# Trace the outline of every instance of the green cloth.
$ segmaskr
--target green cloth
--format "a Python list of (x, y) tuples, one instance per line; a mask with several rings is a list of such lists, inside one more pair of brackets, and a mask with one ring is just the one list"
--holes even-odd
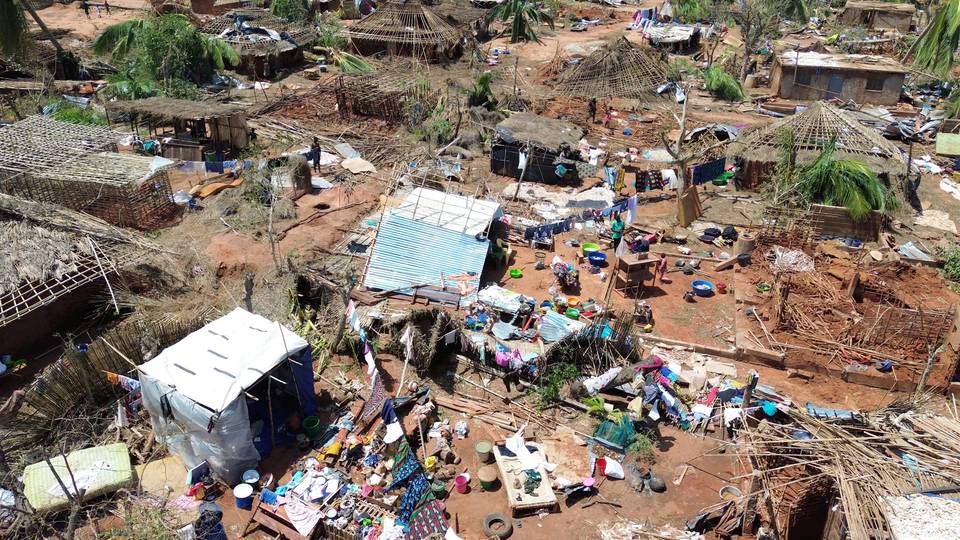
[(622, 238), (625, 225), (623, 221), (619, 219), (614, 220), (611, 226), (611, 236), (613, 240), (618, 240)]

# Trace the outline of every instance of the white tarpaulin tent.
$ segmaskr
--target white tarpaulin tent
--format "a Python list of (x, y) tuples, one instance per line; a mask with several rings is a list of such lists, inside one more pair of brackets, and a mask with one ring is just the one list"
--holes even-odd
[[(244, 470), (256, 465), (261, 457), (254, 445), (247, 405), (247, 390), (270, 375), (297, 397), (304, 412), (311, 415), (316, 408), (312, 384), (312, 365), (308, 343), (296, 334), (278, 323), (238, 308), (225, 316), (208, 324), (162, 352), (158, 356), (139, 367), (144, 405), (150, 414), (157, 438), (179, 456), (189, 468), (207, 460), (212, 471), (229, 482), (236, 482)], [(278, 370), (287, 364), (290, 370)]]
[(176, 389), (178, 393), (216, 412), (220, 412), (246, 390), (288, 357), (306, 348), (308, 344), (304, 339), (280, 324), (241, 309), (237, 308), (225, 316), (210, 323), (162, 352), (157, 357), (139, 367), (141, 373)]

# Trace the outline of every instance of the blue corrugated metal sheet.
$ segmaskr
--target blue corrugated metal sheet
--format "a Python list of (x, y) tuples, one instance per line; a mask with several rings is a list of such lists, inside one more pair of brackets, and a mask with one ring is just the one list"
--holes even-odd
[[(369, 289), (392, 291), (403, 294), (413, 292), (409, 287), (427, 284), (439, 286), (441, 282), (441, 274), (446, 277), (472, 273), (476, 275), (466, 283), (471, 296), (475, 296), (489, 246), (489, 240), (478, 241), (475, 237), (399, 216), (389, 212), (384, 218), (377, 235), (363, 284)], [(451, 279), (445, 282), (448, 288), (457, 286)]]

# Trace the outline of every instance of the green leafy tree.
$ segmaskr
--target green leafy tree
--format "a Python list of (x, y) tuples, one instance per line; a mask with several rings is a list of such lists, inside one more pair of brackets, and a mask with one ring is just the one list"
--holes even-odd
[(541, 42), (533, 27), (545, 24), (554, 29), (554, 19), (550, 14), (540, 8), (539, 4), (525, 0), (506, 0), (490, 10), (486, 16), (487, 25), (497, 19), (504, 23), (510, 22), (511, 43), (517, 43), (521, 41)]
[(954, 56), (960, 41), (960, 0), (947, 0), (940, 4), (936, 12), (919, 38), (907, 52), (905, 58), (914, 53), (913, 65), (918, 69), (944, 78), (948, 76), (954, 64)]
[(810, 14), (809, 8), (805, 0), (784, 0), (782, 7), (784, 16), (795, 21), (804, 22), (808, 21)]
[(148, 80), (158, 82), (162, 89), (176, 90), (183, 87), (184, 83), (196, 83), (208, 80), (214, 71), (239, 63), (239, 56), (227, 43), (218, 38), (204, 35), (185, 16), (178, 14), (170, 14), (152, 18), (131, 20), (108, 27), (94, 40), (93, 49), (99, 54), (110, 54), (115, 62), (128, 62), (131, 80)]
[(778, 30), (779, 22), (779, 7), (774, 0), (744, 0), (730, 10), (730, 16), (740, 28), (744, 49), (744, 57), (739, 79), (743, 81), (747, 76), (752, 56), (763, 39), (770, 37)]

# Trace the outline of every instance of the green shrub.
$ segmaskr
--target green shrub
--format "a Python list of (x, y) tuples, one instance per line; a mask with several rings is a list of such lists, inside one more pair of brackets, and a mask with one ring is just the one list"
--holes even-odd
[(960, 246), (956, 246), (951, 249), (944, 252), (945, 263), (943, 269), (945, 275), (951, 280), (960, 282)]
[(53, 118), (60, 121), (85, 125), (107, 125), (107, 121), (104, 115), (91, 108), (84, 109), (64, 101), (57, 110), (52, 115)]
[(741, 101), (745, 98), (745, 92), (740, 82), (735, 79), (720, 68), (716, 66), (711, 66), (703, 71), (703, 77), (706, 88), (710, 94), (717, 98), (732, 102)]
[(536, 392), (538, 399), (538, 403), (541, 408), (548, 406), (560, 397), (560, 391), (564, 384), (580, 376), (580, 370), (573, 364), (563, 363), (548, 367), (539, 382), (539, 386)]

